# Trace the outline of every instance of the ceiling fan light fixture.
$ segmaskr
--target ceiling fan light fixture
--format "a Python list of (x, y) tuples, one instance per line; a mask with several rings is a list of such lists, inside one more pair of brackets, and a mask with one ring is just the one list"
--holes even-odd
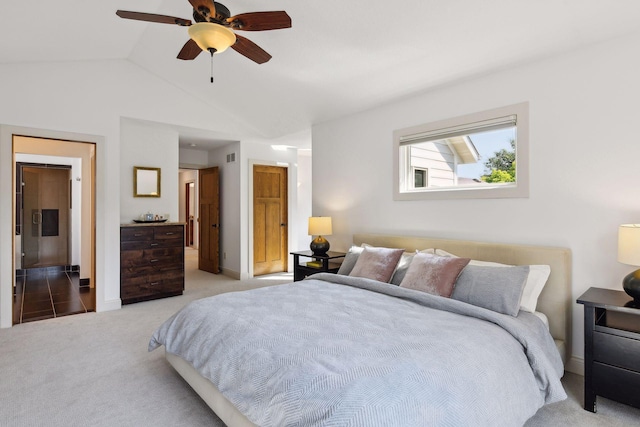
[(210, 49), (214, 49), (216, 53), (221, 53), (236, 42), (236, 36), (234, 32), (228, 28), (218, 24), (207, 22), (199, 22), (191, 25), (188, 29), (189, 36), (192, 38), (203, 51), (209, 51)]

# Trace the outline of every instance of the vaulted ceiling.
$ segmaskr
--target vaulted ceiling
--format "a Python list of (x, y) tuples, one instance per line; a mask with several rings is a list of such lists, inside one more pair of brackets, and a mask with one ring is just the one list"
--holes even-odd
[[(258, 134), (271, 139), (309, 130), (312, 124), (361, 111), (415, 93), (463, 79), (532, 61), (637, 31), (640, 20), (640, 3), (636, 0), (482, 0), (405, 0), (396, 2), (377, 0), (334, 0), (312, 1), (290, 0), (222, 0), (232, 15), (253, 11), (285, 10), (292, 18), (292, 29), (239, 33), (255, 42), (273, 56), (270, 62), (258, 65), (230, 49), (213, 57), (214, 84), (209, 82), (211, 62), (207, 52), (192, 61), (177, 60), (176, 56), (188, 38), (186, 27), (120, 19), (114, 12), (118, 9), (164, 14), (192, 20), (192, 8), (187, 0), (31, 0), (27, 1), (3, 1), (0, 7), (0, 63), (79, 61), (127, 59), (201, 101), (222, 108), (242, 119)], [(207, 138), (193, 129), (194, 138)]]

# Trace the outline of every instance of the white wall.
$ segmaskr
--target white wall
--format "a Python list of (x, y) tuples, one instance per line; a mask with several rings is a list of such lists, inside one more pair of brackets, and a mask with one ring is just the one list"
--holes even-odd
[[(244, 279), (251, 276), (252, 230), (251, 204), (252, 164), (274, 164), (288, 167), (289, 205), (289, 251), (300, 249), (299, 243), (303, 233), (305, 242), (303, 248), (308, 247), (306, 232), (307, 219), (311, 211), (311, 159), (310, 154), (298, 156), (298, 151), (292, 148), (282, 151), (273, 150), (270, 144), (263, 141), (251, 140), (231, 143), (220, 148), (208, 151), (206, 156), (195, 156), (187, 151), (198, 151), (180, 149), (180, 163), (193, 165), (200, 158), (207, 158), (207, 164), (199, 167), (218, 167), (220, 175), (220, 264), (222, 272), (231, 277)], [(307, 134), (301, 134), (286, 138), (288, 143), (302, 143), (311, 136)], [(236, 154), (236, 162), (227, 163), (227, 154)], [(283, 140), (273, 140), (273, 144), (281, 144)], [(298, 163), (303, 163), (302, 169)]]
[(179, 148), (179, 164), (181, 168), (199, 169), (207, 167), (209, 164), (209, 154), (207, 150)]
[[(620, 265), (616, 260), (618, 224), (640, 221), (640, 198), (638, 194), (638, 161), (640, 150), (636, 124), (640, 115), (640, 57), (634, 53), (640, 43), (640, 36), (635, 35), (586, 48), (572, 53), (451, 85), (352, 116), (313, 126), (313, 213), (333, 216), (332, 249), (348, 249), (353, 232), (389, 233), (569, 247), (573, 254), (573, 299), (592, 286), (621, 290), (621, 280), (633, 267)], [(392, 201), (392, 130), (517, 103), (530, 102), (530, 197), (525, 199)], [(573, 304), (573, 363), (579, 366), (583, 353), (583, 306)]]
[[(178, 221), (179, 192), (178, 153), (178, 133), (170, 130), (155, 128), (151, 125), (128, 119), (121, 119), (121, 129), (120, 171), (121, 175), (120, 188), (120, 223), (130, 223), (135, 219), (139, 219), (142, 214), (150, 213), (165, 216), (169, 215), (170, 220)], [(161, 168), (161, 184), (160, 197), (133, 197), (133, 170), (134, 166)]]
[(299, 150), (297, 159), (298, 163), (298, 181), (297, 185), (298, 203), (298, 213), (297, 220), (298, 238), (297, 245), (290, 249), (296, 251), (307, 250), (313, 237), (308, 235), (308, 219), (312, 214), (312, 150)]
[[(119, 226), (122, 220), (129, 220), (139, 209), (129, 211), (127, 206), (121, 214), (120, 190), (133, 175), (128, 168), (121, 168), (121, 117), (216, 131), (224, 135), (247, 136), (246, 127), (236, 119), (199, 101), (125, 60), (62, 63), (0, 64), (0, 116), (2, 123), (0, 129), (0, 327), (11, 327), (13, 269), (12, 190), (12, 157), (11, 152), (12, 134), (84, 141), (96, 143), (96, 299), (98, 311), (119, 308)], [(162, 163), (167, 156), (162, 150), (152, 150), (147, 153), (149, 163)], [(174, 179), (177, 187), (177, 149), (172, 155), (176, 164)], [(175, 200), (178, 191), (169, 189)], [(163, 194), (165, 187), (163, 174)]]
[(197, 219), (199, 215), (198, 210), (199, 207), (197, 201), (199, 185), (198, 178), (198, 170), (181, 170), (179, 173), (179, 211), (177, 221), (187, 223), (186, 210), (186, 187), (187, 183), (193, 183), (194, 185), (191, 195), (192, 203), (190, 207), (190, 215), (194, 216), (193, 226), (194, 230), (193, 231), (194, 239), (192, 247), (197, 249), (199, 246), (199, 242), (198, 238), (199, 234), (198, 222)]
[[(241, 278), (241, 252), (248, 249), (242, 244), (241, 233), (242, 226), (240, 213), (241, 205), (241, 171), (240, 160), (241, 143), (236, 142), (209, 152), (209, 167), (217, 166), (219, 170), (220, 208), (220, 239), (219, 243), (220, 259), (220, 267), (222, 272), (230, 277)], [(236, 152), (236, 162), (226, 163), (226, 155)]]

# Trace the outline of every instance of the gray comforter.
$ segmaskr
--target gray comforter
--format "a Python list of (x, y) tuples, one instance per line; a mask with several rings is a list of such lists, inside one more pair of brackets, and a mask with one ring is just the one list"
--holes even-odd
[(567, 398), (559, 380), (564, 370), (553, 340), (541, 321), (531, 314), (522, 312), (515, 318), (453, 300), (366, 279), (330, 274), (317, 274), (301, 282), (221, 295), (194, 301), (166, 321), (154, 334), (149, 344), (150, 351), (164, 344), (167, 352), (180, 356), (217, 387), (249, 420), (260, 426), (520, 426), (543, 405)]

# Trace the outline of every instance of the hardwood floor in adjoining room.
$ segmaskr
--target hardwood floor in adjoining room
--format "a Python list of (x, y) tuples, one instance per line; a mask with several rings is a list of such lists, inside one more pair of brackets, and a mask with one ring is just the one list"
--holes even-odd
[(75, 271), (70, 272), (58, 267), (50, 267), (24, 270), (22, 274), (16, 276), (16, 285), (14, 291), (13, 323), (16, 324), (87, 312), (95, 311), (95, 288), (85, 287), (80, 287), (79, 272)]

